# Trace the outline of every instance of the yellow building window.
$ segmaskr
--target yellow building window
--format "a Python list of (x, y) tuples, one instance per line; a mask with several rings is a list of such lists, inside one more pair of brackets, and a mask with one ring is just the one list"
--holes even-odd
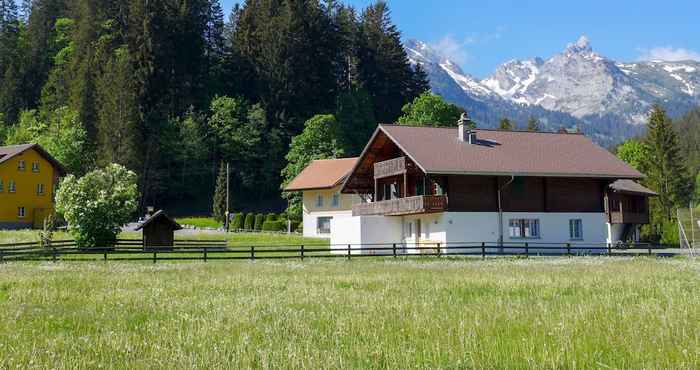
[(38, 184), (37, 187), (37, 195), (44, 195), (44, 184)]
[(38, 173), (39, 171), (39, 162), (33, 162), (32, 165), (32, 172)]
[(18, 212), (17, 214), (19, 218), (24, 218), (26, 214), (25, 211), (25, 207), (18, 207)]
[(15, 193), (16, 191), (16, 185), (14, 181), (13, 180), (9, 180), (8, 185), (8, 189), (10, 193)]
[(0, 180), (0, 193), (4, 192), (4, 184), (1, 178)]
[(18, 170), (21, 171), (25, 171), (26, 165), (25, 161), (24, 160), (20, 160), (18, 163)]

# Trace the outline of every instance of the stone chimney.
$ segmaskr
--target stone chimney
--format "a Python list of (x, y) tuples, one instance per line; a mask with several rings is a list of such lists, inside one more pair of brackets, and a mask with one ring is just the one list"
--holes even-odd
[(476, 131), (472, 129), (473, 123), (468, 117), (467, 112), (462, 113), (461, 117), (458, 122), (458, 137), (461, 142), (466, 142), (470, 144), (477, 144), (477, 138)]

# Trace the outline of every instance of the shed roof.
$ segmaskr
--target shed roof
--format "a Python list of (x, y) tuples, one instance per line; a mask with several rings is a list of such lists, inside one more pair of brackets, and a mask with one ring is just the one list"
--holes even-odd
[(640, 179), (643, 175), (582, 134), (514, 131), (504, 131), (476, 129), (477, 143), (471, 144), (459, 140), (457, 128), (418, 127), (395, 125), (380, 125), (378, 129), (382, 131), (404, 151), (425, 173), (444, 174), (502, 175), (578, 177), (615, 178)]
[(4, 146), (0, 146), (0, 164), (1, 164), (31, 149), (35, 150), (54, 166), (58, 171), (60, 176), (65, 176), (66, 172), (64, 168), (61, 163), (52, 156), (45, 150), (39, 145), (34, 143), (29, 143), (31, 144), (27, 144)]
[(341, 184), (353, 168), (358, 158), (352, 158), (314, 160), (284, 188), (284, 191), (295, 191), (319, 189), (329, 189)]
[(649, 189), (635, 181), (631, 180), (626, 180), (618, 180), (614, 182), (609, 186), (614, 192), (619, 193), (623, 193), (640, 195), (649, 196), (658, 196), (658, 193), (654, 192), (653, 190)]
[(173, 230), (181, 230), (182, 226), (172, 219), (165, 214), (163, 210), (159, 210), (143, 222), (135, 229), (136, 231), (140, 230), (144, 228), (148, 225), (154, 222), (155, 220), (162, 219), (171, 224)]

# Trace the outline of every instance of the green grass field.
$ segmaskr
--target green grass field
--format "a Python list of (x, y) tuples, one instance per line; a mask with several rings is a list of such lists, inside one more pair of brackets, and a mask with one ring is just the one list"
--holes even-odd
[(177, 218), (175, 221), (182, 225), (187, 225), (194, 226), (200, 228), (222, 228), (223, 224), (211, 217), (187, 217), (183, 218)]
[(167, 369), (216, 368), (539, 368), (615, 368), (700, 369), (700, 261), (691, 259), (599, 258), (464, 259), (396, 259), (268, 262), (172, 263), (9, 263), (0, 265), (0, 368), (158, 368)]

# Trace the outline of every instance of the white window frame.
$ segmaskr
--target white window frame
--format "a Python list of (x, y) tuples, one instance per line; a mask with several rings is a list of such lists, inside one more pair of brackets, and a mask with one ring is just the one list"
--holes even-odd
[(26, 164), (25, 160), (19, 160), (18, 163), (18, 171), (24, 172), (26, 169)]
[(339, 208), (340, 206), (340, 194), (335, 193), (337, 194), (333, 194), (332, 199), (332, 207), (335, 208)]
[(43, 183), (39, 183), (38, 185), (37, 183), (37, 195), (39, 195), (41, 196), (45, 194), (45, 188)]
[(509, 219), (509, 237), (512, 239), (540, 239), (541, 235), (540, 220), (538, 219)]
[(11, 193), (16, 193), (16, 184), (14, 180), (9, 180), (8, 185), (8, 192)]
[[(331, 232), (331, 222), (333, 218), (333, 217), (328, 216), (324, 216), (322, 217), (317, 217), (316, 224), (317, 234), (320, 235), (329, 235)], [(327, 219), (328, 225), (327, 229), (323, 228), (322, 230), (322, 220), (326, 221)]]
[(569, 222), (569, 228), (570, 240), (584, 240), (583, 223), (582, 219), (570, 219)]
[(37, 173), (41, 172), (40, 171), (39, 162), (32, 162), (32, 172)]
[(19, 207), (18, 208), (18, 214), (17, 212), (18, 218), (25, 218), (26, 216), (26, 211), (25, 207), (21, 206)]
[(322, 208), (324, 203), (323, 195), (319, 194), (316, 198), (316, 208)]

